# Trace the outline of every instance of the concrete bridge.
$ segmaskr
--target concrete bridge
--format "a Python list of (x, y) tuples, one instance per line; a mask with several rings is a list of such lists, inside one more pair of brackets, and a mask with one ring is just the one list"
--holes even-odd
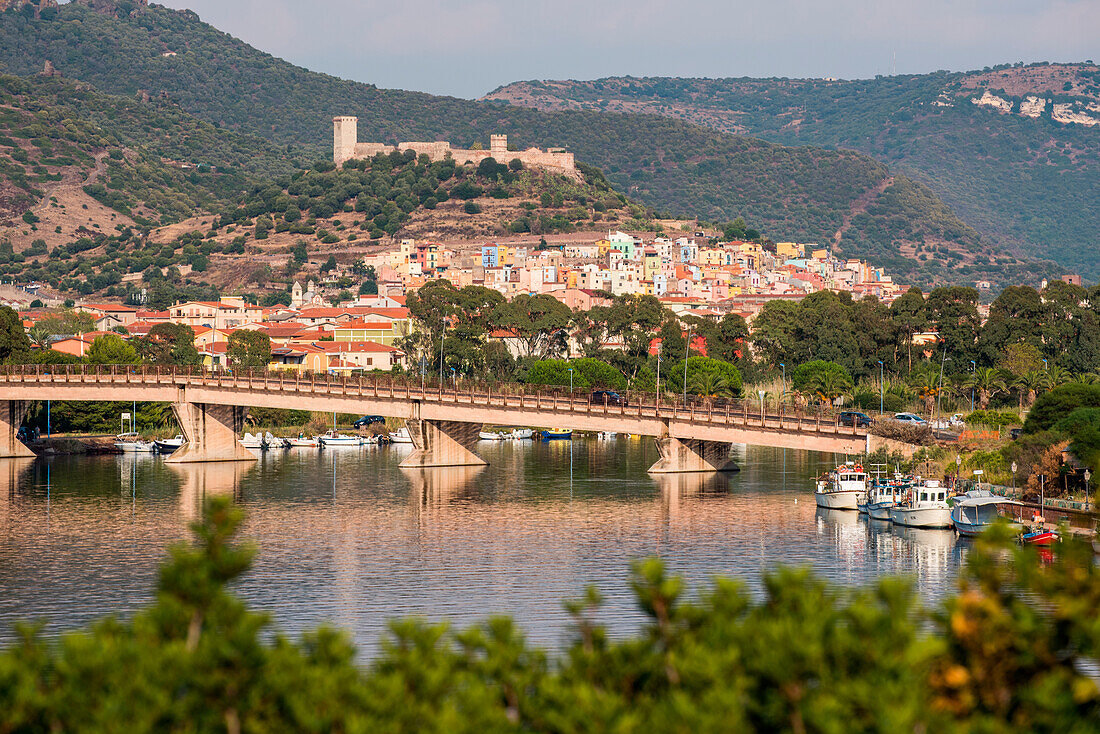
[(165, 460), (172, 463), (256, 460), (238, 441), (249, 406), (383, 416), (404, 419), (416, 449), (401, 465), (408, 468), (485, 465), (475, 450), (481, 425), (564, 427), (584, 431), (610, 431), (655, 437), (660, 457), (650, 473), (703, 472), (735, 469), (729, 457), (731, 443), (739, 443), (852, 454), (871, 449), (878, 442), (863, 429), (839, 426), (832, 412), (811, 413), (790, 407), (763, 409), (750, 401), (660, 400), (653, 394), (628, 394), (628, 406), (591, 405), (587, 393), (514, 385), (426, 385), (412, 378), (239, 371), (230, 373), (156, 366), (13, 365), (0, 367), (0, 458), (35, 456), (15, 436), (32, 400), (169, 402), (188, 442)]

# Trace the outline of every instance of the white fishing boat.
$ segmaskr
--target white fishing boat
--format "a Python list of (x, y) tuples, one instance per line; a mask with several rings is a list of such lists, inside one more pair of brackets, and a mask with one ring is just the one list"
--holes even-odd
[(500, 441), (512, 437), (508, 434), (503, 432), (485, 431), (481, 431), (479, 434), (479, 440), (492, 441)]
[(307, 437), (303, 435), (283, 439), (289, 448), (304, 447), (319, 447), (320, 445), (319, 437), (315, 436), (311, 437)]
[(397, 444), (411, 444), (412, 440), (407, 427), (403, 426), (396, 431), (389, 434), (390, 442)]
[(340, 434), (335, 431), (329, 431), (322, 436), (318, 437), (321, 447), (326, 448), (335, 447), (360, 446), (362, 441), (361, 437), (357, 435), (348, 435)]
[(890, 511), (890, 520), (897, 525), (919, 528), (948, 528), (952, 527), (951, 509), (947, 502), (947, 489), (937, 480), (928, 479), (909, 489), (904, 496)]
[(142, 440), (136, 432), (128, 433), (118, 434), (114, 443), (115, 448), (124, 453), (155, 453), (155, 444), (151, 441)]
[(904, 475), (896, 474), (894, 478), (885, 482), (876, 482), (868, 489), (868, 496), (867, 513), (871, 519), (890, 521), (890, 509), (894, 507), (911, 484)]
[(185, 437), (181, 434), (177, 434), (174, 438), (159, 440), (154, 441), (156, 452), (162, 454), (169, 454), (179, 449), (185, 442)]
[(862, 465), (851, 462), (847, 462), (817, 480), (815, 492), (815, 499), (818, 506), (827, 509), (835, 509), (856, 510), (859, 499), (867, 493), (867, 475), (863, 470)]
[(516, 428), (511, 432), (510, 437), (515, 440), (528, 440), (532, 439), (534, 435), (534, 431), (529, 428)]
[[(1003, 516), (999, 508), (1004, 505), (1020, 505), (1017, 501), (998, 495), (984, 489), (976, 489), (956, 497), (950, 515), (956, 529), (961, 536), (977, 536)], [(1013, 522), (1009, 524), (1019, 532), (1023, 532), (1023, 524)]]
[(611, 440), (616, 438), (618, 434), (613, 431), (600, 431), (597, 435), (598, 439), (603, 440)]

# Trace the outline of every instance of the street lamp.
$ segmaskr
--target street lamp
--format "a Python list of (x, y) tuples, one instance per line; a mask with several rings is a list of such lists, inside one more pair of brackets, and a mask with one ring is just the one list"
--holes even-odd
[(442, 388), (444, 377), (443, 378), (444, 355), (444, 341), (446, 325), (446, 319), (445, 316), (442, 320), (440, 355), (440, 390)]
[(882, 360), (877, 360), (880, 367), (880, 417), (884, 412), (884, 364)]
[(1017, 463), (1014, 461), (1011, 465), (1012, 481), (1012, 486), (1013, 494), (1015, 497), (1015, 480), (1016, 474), (1018, 467)]
[(657, 409), (659, 410), (660, 387), (660, 378), (661, 356), (663, 345), (663, 340), (657, 343), (657, 370), (656, 393), (655, 404)]
[(683, 387), (683, 402), (686, 407), (687, 381), (687, 371), (691, 340), (693, 333), (693, 327), (689, 327), (688, 337), (687, 338), (685, 348), (684, 373), (683, 378), (684, 382)]
[(1086, 484), (1086, 511), (1088, 511), (1090, 506), (1090, 491), (1089, 483), (1091, 478), (1091, 474), (1090, 470), (1086, 468), (1084, 472), (1084, 477)]
[(572, 394), (573, 390), (573, 378), (574, 368), (570, 367), (568, 369), (570, 380), (570, 391)]
[(452, 379), (453, 385), (455, 390), (457, 390), (457, 375), (456, 368), (452, 367), (451, 369), (452, 375)]
[(955, 463), (957, 468), (956, 471), (956, 484), (957, 484), (961, 475), (961, 455), (957, 454)]
[[(972, 380), (971, 395), (971, 412), (974, 413), (974, 385)], [(972, 376), (976, 371), (976, 364), (975, 360), (970, 360)]]
[(781, 394), (780, 403), (782, 404), (784, 400), (785, 396), (785, 364), (780, 362), (780, 366), (782, 371), (782, 378)]

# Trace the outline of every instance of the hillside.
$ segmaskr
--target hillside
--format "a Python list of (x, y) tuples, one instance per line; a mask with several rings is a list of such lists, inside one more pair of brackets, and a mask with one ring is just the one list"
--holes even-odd
[[(295, 155), (320, 158), (329, 156), (333, 115), (358, 115), (361, 140), (386, 141), (445, 139), (464, 147), (499, 131), (521, 146), (565, 146), (581, 160), (600, 168), (623, 194), (663, 212), (724, 222), (740, 215), (776, 239), (830, 242), (840, 230), (839, 251), (888, 265), (900, 279), (925, 284), (988, 279), (998, 283), (1035, 280), (1055, 268), (1022, 264), (1004, 254), (959, 220), (931, 194), (914, 183), (882, 185), (892, 176), (884, 165), (854, 152), (785, 146), (733, 136), (658, 115), (624, 115), (587, 111), (547, 114), (532, 110), (373, 87), (309, 72), (254, 49), (200, 21), (193, 13), (152, 6), (134, 8), (131, 13), (106, 14), (72, 3), (41, 14), (10, 11), (0, 14), (0, 61), (13, 73), (32, 75), (49, 62), (65, 77), (79, 79), (112, 94), (167, 103), (220, 127), (263, 138), (276, 146), (291, 145)], [(926, 255), (924, 260), (898, 256), (919, 251)], [(946, 250), (954, 256), (945, 260), (936, 252)], [(881, 189), (891, 196), (867, 197)]]
[(925, 184), (956, 211), (963, 220), (1007, 249), (1048, 257), (1091, 278), (1100, 278), (1100, 262), (1091, 246), (1100, 217), (1100, 115), (1100, 67), (1089, 63), (1003, 66), (979, 72), (892, 76), (867, 80), (612, 78), (589, 81), (522, 81), (496, 90), (484, 98), (548, 111), (579, 110), (660, 114), (732, 133), (753, 135), (785, 144), (811, 144), (862, 151)]

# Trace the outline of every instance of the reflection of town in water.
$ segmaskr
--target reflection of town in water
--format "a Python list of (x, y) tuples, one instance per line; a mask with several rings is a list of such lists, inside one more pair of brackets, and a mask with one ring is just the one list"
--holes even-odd
[(618, 635), (631, 631), (641, 621), (627, 582), (631, 560), (658, 555), (695, 590), (708, 584), (714, 575), (739, 576), (753, 593), (762, 593), (762, 574), (781, 565), (809, 566), (831, 582), (866, 585), (883, 573), (915, 574), (922, 592), (933, 597), (951, 590), (960, 552), (950, 534), (905, 533), (871, 526), (854, 513), (818, 513), (812, 494), (812, 479), (836, 460), (831, 455), (739, 446), (733, 450), (740, 472), (648, 476), (657, 453), (651, 440), (621, 436), (611, 440), (582, 439), (544, 443), (496, 442), (479, 446), (488, 467), (404, 471), (398, 465), (411, 446), (266, 451), (257, 462), (169, 465), (153, 455), (68, 457), (0, 464), (0, 642), (11, 639), (11, 620), (45, 618), (49, 635), (113, 612), (125, 615), (149, 602), (166, 545), (184, 538), (208, 496), (231, 495), (247, 511), (243, 535), (259, 546), (255, 566), (233, 590), (291, 634), (328, 622), (347, 629), (368, 656), (391, 618), (414, 615), (467, 625), (492, 614), (512, 614), (538, 644), (558, 645), (567, 633), (568, 619), (560, 603), (594, 582), (607, 600), (597, 615)]

